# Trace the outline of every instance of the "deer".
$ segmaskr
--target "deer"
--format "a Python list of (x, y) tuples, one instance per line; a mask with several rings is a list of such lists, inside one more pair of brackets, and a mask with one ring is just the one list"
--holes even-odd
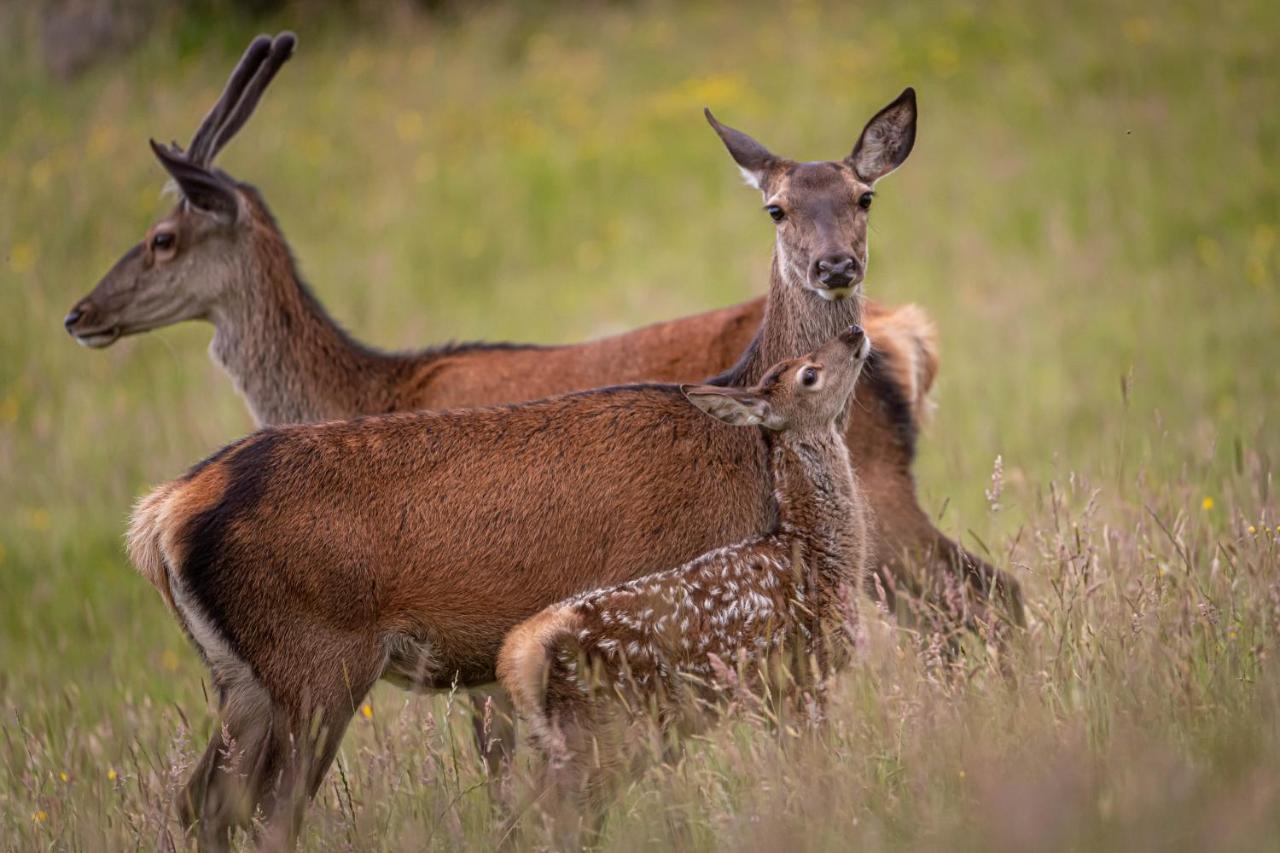
[[(772, 359), (794, 356), (820, 343), (822, 332), (808, 336), (810, 345), (788, 350), (808, 330), (783, 316), (783, 305), (817, 296), (795, 261), (840, 216), (866, 217), (876, 171), (858, 175), (854, 166), (899, 134), (903, 158), (915, 140), (915, 92), (910, 89), (868, 123), (854, 152), (840, 164), (798, 164), (774, 156), (747, 135), (711, 122), (744, 173), (766, 196), (768, 215), (778, 220), (769, 296), (583, 343), (553, 346), (457, 343), (404, 352), (387, 352), (359, 343), (329, 316), (302, 277), (283, 233), (258, 189), (214, 167), (216, 156), (247, 123), (267, 86), (296, 49), (293, 33), (253, 39), (186, 150), (152, 141), (151, 149), (179, 192), (179, 200), (64, 318), (66, 331), (85, 348), (107, 348), (122, 338), (194, 319), (214, 325), (209, 355), (229, 375), (258, 426), (311, 422), (369, 414), (517, 402), (610, 384), (688, 381), (722, 374), (747, 384), (757, 381)], [(858, 425), (846, 438), (876, 512), (873, 564), (885, 602), (894, 608), (899, 592), (936, 612), (947, 627), (1023, 621), (1019, 584), (942, 533), (919, 504), (911, 469), (938, 367), (936, 327), (914, 304), (891, 309), (864, 296), (859, 285), (867, 269), (865, 226), (855, 224), (840, 244), (855, 248), (826, 275), (850, 275), (848, 287), (830, 289), (833, 296), (856, 289), (863, 324), (878, 343), (863, 374)], [(759, 339), (769, 304), (773, 304), (769, 340)]]
[[(126, 544), (132, 563), (156, 589), (210, 666), (220, 720), (181, 797), (178, 814), (205, 846), (219, 848), (260, 807), (267, 816), (267, 837), (291, 844), (356, 705), (379, 679), (422, 691), (491, 686), (501, 641), (512, 627), (555, 601), (683, 563), (696, 555), (770, 530), (776, 515), (766, 445), (746, 430), (720, 431), (669, 382), (609, 386), (493, 407), (433, 409), (267, 427), (222, 449), (141, 500), (132, 516)], [(746, 135), (707, 117), (737, 163), (764, 194), (768, 213), (778, 223), (771, 282), (758, 329), (738, 360), (711, 383), (726, 388), (752, 387), (772, 364), (814, 349), (860, 320), (870, 195), (876, 182), (900, 166), (915, 143), (915, 92), (909, 89), (868, 121), (850, 155), (838, 161), (798, 162), (776, 156)], [(890, 425), (880, 444), (850, 451), (856, 460), (899, 445), (906, 407), (868, 406)], [(239, 207), (249, 194), (204, 169), (192, 194), (213, 184)], [(278, 37), (244, 90), (246, 97), (284, 54)], [(500, 383), (506, 362), (481, 360), (472, 366), (479, 380)], [(166, 152), (180, 187), (194, 168), (170, 147)], [(251, 765), (229, 769), (221, 758), (232, 740)], [(669, 358), (685, 348), (658, 338), (654, 360)], [(605, 359), (610, 348), (585, 346), (574, 351), (579, 359)]]
[(572, 597), (548, 607), (511, 630), (498, 653), (497, 676), (545, 763), (546, 786), (558, 815), (597, 830), (611, 790), (642, 769), (652, 752), (649, 734), (671, 744), (673, 735), (700, 732), (716, 720), (726, 686), (736, 692), (755, 686), (797, 692), (804, 680), (783, 676), (790, 660), (802, 676), (813, 661), (817, 698), (833, 672), (850, 658), (845, 640), (856, 627), (856, 612), (847, 606), (847, 590), (861, 588), (868, 552), (868, 514), (844, 438), (848, 401), (872, 347), (863, 330), (855, 325), (811, 354), (776, 364), (753, 388), (683, 385), (681, 391), (691, 405), (731, 428), (758, 430), (767, 449), (777, 511), (769, 532), (703, 554), (678, 567)]

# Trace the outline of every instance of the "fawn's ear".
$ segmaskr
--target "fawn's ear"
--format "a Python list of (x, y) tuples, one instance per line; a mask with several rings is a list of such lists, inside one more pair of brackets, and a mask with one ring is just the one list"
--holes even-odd
[(878, 112), (867, 124), (853, 150), (846, 161), (863, 181), (873, 184), (881, 178), (893, 171), (905, 161), (913, 148), (916, 134), (917, 114), (916, 94), (913, 88), (908, 87), (891, 103)]
[(761, 426), (771, 429), (780, 429), (783, 421), (774, 411), (767, 399), (749, 391), (741, 389), (702, 385), (681, 385), (681, 391), (692, 404), (707, 414), (725, 423), (735, 426)]

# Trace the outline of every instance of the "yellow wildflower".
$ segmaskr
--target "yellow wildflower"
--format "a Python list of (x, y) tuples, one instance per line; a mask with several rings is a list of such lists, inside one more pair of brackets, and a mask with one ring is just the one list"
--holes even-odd
[(1212, 510), (1214, 506), (1214, 501), (1212, 497), (1207, 496), (1203, 498), (1201, 505), (1203, 510)]
[(59, 779), (64, 783), (69, 782), (69, 778), (68, 774), (64, 771), (59, 773)]
[(360, 712), (365, 719), (371, 719), (373, 716), (373, 710), (371, 704), (366, 702), (361, 707)]
[(107, 772), (107, 779), (112, 782), (116, 781), (118, 777), (117, 771), (113, 768), (109, 768)]
[(32, 814), (32, 820), (36, 823), (42, 823), (46, 821), (48, 817), (46, 810), (38, 810)]
[(425, 130), (425, 121), (421, 113), (414, 111), (406, 111), (400, 113), (395, 117), (394, 124), (397, 136), (404, 142), (415, 142), (421, 138)]
[(27, 241), (13, 244), (6, 253), (8, 265), (13, 273), (20, 274), (26, 273), (33, 268), (38, 258), (38, 248), (34, 242)]
[(1140, 45), (1151, 40), (1153, 29), (1150, 20), (1140, 17), (1135, 17), (1124, 21), (1122, 28), (1126, 39), (1132, 43)]
[(1254, 525), (1248, 525), (1248, 534), (1252, 535), (1256, 534), (1257, 530)]
[(35, 508), (24, 508), (21, 513), (21, 522), (26, 528), (36, 531), (44, 531), (49, 529), (50, 523), (50, 515), (47, 509), (37, 507)]

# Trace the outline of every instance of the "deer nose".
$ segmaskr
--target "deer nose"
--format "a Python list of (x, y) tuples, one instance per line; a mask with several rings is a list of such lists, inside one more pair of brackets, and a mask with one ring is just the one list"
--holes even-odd
[(824, 255), (815, 262), (814, 269), (815, 276), (825, 286), (829, 288), (841, 288), (849, 286), (854, 280), (858, 273), (859, 267), (857, 260), (848, 254), (840, 253)]
[(70, 333), (74, 326), (81, 320), (85, 313), (81, 306), (77, 306), (72, 308), (64, 318), (64, 326)]

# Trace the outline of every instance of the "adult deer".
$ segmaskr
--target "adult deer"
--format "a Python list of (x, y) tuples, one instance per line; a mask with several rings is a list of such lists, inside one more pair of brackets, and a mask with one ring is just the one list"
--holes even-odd
[[(370, 349), (353, 340), (328, 316), (299, 275), (286, 241), (257, 189), (213, 167), (214, 158), (249, 119), (268, 83), (293, 51), (292, 34), (252, 41), (217, 103), (202, 122), (186, 152), (152, 143), (152, 151), (180, 189), (181, 198), (66, 316), (65, 327), (84, 346), (105, 347), (124, 337), (195, 318), (214, 324), (210, 353), (231, 377), (259, 426), (314, 421), (404, 410), (439, 409), (518, 401), (614, 383), (693, 380), (723, 372), (750, 346), (749, 355), (734, 368), (734, 382), (753, 384), (773, 359), (805, 352), (828, 330), (854, 317), (853, 301), (837, 304), (822, 329), (810, 329), (787, 313), (816, 297), (807, 272), (796, 266), (828, 224), (847, 219), (849, 252), (824, 272), (832, 282), (848, 275), (846, 291), (866, 273), (865, 207), (879, 166), (853, 167), (859, 157), (866, 165), (893, 140), (904, 158), (915, 133), (915, 96), (908, 91), (869, 124), (852, 156), (839, 163), (797, 165), (775, 157), (742, 133), (716, 127), (751, 180), (773, 195), (770, 215), (781, 215), (771, 285), (771, 338), (752, 340), (767, 311), (764, 298), (581, 344), (558, 346), (464, 344), (396, 354)], [(890, 309), (863, 298), (862, 322), (878, 345), (862, 378), (858, 427), (848, 433), (849, 448), (877, 513), (873, 562), (889, 595), (903, 590), (955, 625), (994, 619), (987, 598), (998, 590), (1015, 622), (1022, 621), (1018, 584), (942, 534), (918, 505), (911, 469), (916, 440), (937, 366), (934, 326), (916, 306)]]
[[(132, 560), (169, 603), (212, 667), (222, 719), (183, 796), (183, 810), (207, 844), (224, 845), (233, 826), (262, 806), (275, 838), (294, 838), (306, 795), (317, 787), (354, 707), (379, 677), (421, 690), (492, 683), (498, 647), (508, 629), (546, 605), (578, 592), (635, 578), (771, 529), (776, 516), (766, 445), (746, 430), (724, 430), (687, 404), (676, 385), (615, 386), (492, 409), (412, 413), (266, 429), (228, 447), (140, 502), (128, 535)], [(914, 138), (915, 102), (910, 89), (871, 120), (848, 159), (802, 164), (776, 157), (743, 134), (715, 125), (734, 158), (766, 195), (771, 215), (780, 222), (771, 283), (760, 329), (737, 364), (719, 380), (724, 387), (755, 385), (767, 365), (815, 348), (858, 320), (860, 300), (851, 296), (866, 267), (866, 200), (874, 183), (905, 160)], [(229, 200), (236, 204), (233, 226), (262, 232), (252, 192), (207, 169), (194, 178), (184, 157), (168, 151), (176, 179), (194, 182), (179, 214), (204, 217), (225, 230)], [(873, 460), (907, 444), (905, 408), (881, 400), (866, 412), (886, 419), (882, 444), (859, 450)], [(509, 361), (479, 358), (471, 375), (500, 384)], [(655, 362), (684, 350), (664, 344), (677, 325), (649, 339)], [(228, 734), (251, 764), (229, 769), (222, 760)], [(587, 362), (618, 354), (611, 346), (587, 345), (572, 351)], [(288, 259), (275, 230), (273, 258)], [(201, 197), (212, 185), (221, 202)]]
[[(595, 831), (611, 791), (642, 767), (652, 750), (647, 734), (690, 734), (715, 721), (726, 666), (735, 668), (741, 686), (782, 687), (781, 699), (807, 685), (810, 698), (821, 699), (828, 676), (848, 659), (847, 631), (855, 626), (856, 612), (847, 607), (846, 588), (861, 586), (867, 548), (867, 514), (844, 439), (843, 418), (871, 344), (860, 328), (854, 326), (813, 353), (775, 365), (753, 389), (685, 385), (681, 390), (695, 407), (734, 427), (759, 428), (768, 447), (778, 512), (772, 531), (701, 555), (685, 565), (577, 596), (551, 606), (517, 626), (506, 636), (496, 670), (546, 763), (545, 783), (557, 819)], [(816, 683), (809, 684), (809, 661), (816, 663)]]

